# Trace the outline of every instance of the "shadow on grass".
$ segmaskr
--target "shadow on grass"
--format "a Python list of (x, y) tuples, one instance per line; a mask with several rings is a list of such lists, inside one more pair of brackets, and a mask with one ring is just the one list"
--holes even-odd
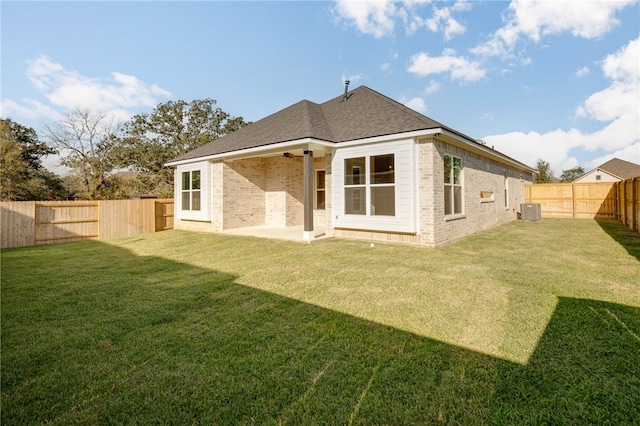
[[(639, 418), (640, 368), (636, 360), (640, 349), (640, 308), (580, 299), (560, 298), (551, 320), (528, 365), (520, 365), (340, 313), (237, 284), (235, 276), (152, 257), (137, 257), (127, 250), (95, 242), (3, 251), (2, 316), (2, 424), (32, 423), (221, 424), (412, 424), (448, 423), (459, 424), (535, 424), (558, 423), (585, 424), (631, 424)], [(25, 275), (37, 270), (49, 278), (41, 281)]]
[(596, 221), (600, 227), (624, 248), (626, 249), (629, 254), (639, 260), (640, 260), (640, 234), (636, 233), (620, 222), (613, 220), (608, 220), (596, 219)]

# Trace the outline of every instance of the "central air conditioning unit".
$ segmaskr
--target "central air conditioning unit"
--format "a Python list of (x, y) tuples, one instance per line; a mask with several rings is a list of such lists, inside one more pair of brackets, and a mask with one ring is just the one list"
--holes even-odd
[(521, 211), (521, 216), (522, 220), (531, 221), (542, 221), (541, 214), (541, 207), (540, 203), (524, 203), (520, 205)]

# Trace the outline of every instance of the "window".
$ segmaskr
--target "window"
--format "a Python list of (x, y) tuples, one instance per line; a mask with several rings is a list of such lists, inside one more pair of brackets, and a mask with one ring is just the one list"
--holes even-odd
[(316, 173), (316, 209), (321, 210), (325, 210), (326, 191), (325, 188), (325, 170), (318, 170)]
[(389, 153), (388, 155), (370, 156), (370, 182), (371, 204), (371, 215), (395, 216), (395, 184), (394, 155)]
[(395, 181), (394, 154), (381, 155), (351, 158), (344, 159), (345, 173), (344, 177), (345, 195), (345, 214), (380, 216), (395, 216)]
[(186, 171), (182, 172), (182, 203), (181, 203), (183, 211), (201, 211), (201, 170), (195, 170), (193, 171)]
[(444, 191), (445, 215), (462, 214), (462, 178), (461, 174), (462, 170), (462, 165), (461, 160), (462, 159), (448, 155), (444, 155)]
[(596, 181), (601, 181), (601, 175), (597, 174), (595, 177)]
[(365, 174), (363, 172), (365, 168), (365, 157), (345, 159), (345, 214), (355, 214), (366, 215), (366, 206), (365, 202), (366, 198)]

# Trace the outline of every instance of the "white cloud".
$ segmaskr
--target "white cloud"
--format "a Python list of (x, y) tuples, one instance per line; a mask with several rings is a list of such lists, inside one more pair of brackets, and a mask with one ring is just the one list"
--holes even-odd
[(343, 73), (342, 79), (343, 85), (347, 80), (351, 83), (350, 84), (354, 85), (358, 83), (362, 78), (362, 74), (357, 72), (353, 73), (352, 73), (347, 76), (346, 77)]
[(440, 90), (441, 86), (441, 84), (434, 80), (431, 80), (429, 84), (425, 89), (425, 94), (429, 95), (432, 94), (436, 93)]
[(424, 52), (414, 55), (411, 59), (408, 71), (420, 76), (425, 76), (435, 74), (448, 73), (452, 81), (471, 82), (477, 81), (485, 77), (487, 71), (476, 61), (470, 61), (462, 56), (456, 56), (454, 50), (446, 48), (440, 56), (431, 56)]
[(23, 105), (10, 99), (2, 99), (0, 106), (0, 115), (3, 117), (15, 117), (13, 116), (21, 117), (32, 120), (44, 117), (51, 120), (57, 120), (63, 116), (60, 113), (54, 109), (36, 100), (28, 99), (23, 101)]
[(617, 157), (638, 163), (640, 159), (638, 147), (640, 143), (640, 73), (637, 66), (640, 53), (640, 38), (632, 41), (613, 54), (607, 56), (601, 63), (603, 74), (612, 81), (608, 87), (588, 97), (576, 110), (578, 116), (606, 123), (602, 128), (590, 133), (584, 133), (576, 129), (565, 130), (559, 129), (542, 134), (536, 132), (524, 133), (519, 132), (500, 135), (485, 136), (483, 139), (505, 153), (532, 166), (539, 157), (548, 162), (558, 172), (573, 166), (576, 160), (571, 155), (571, 150), (578, 148), (593, 152), (600, 150), (608, 153), (594, 160), (587, 166), (592, 168), (602, 163), (601, 159)]
[(577, 37), (592, 39), (600, 37), (610, 31), (619, 24), (616, 13), (632, 3), (636, 0), (601, 1), (590, 2), (578, 1), (519, 0), (518, 0), (514, 0), (510, 4), (508, 9), (503, 15), (504, 25), (499, 29), (484, 43), (471, 50), (473, 53), (484, 56), (511, 56), (517, 43), (522, 36), (537, 42), (544, 36), (568, 32)]
[(393, 62), (397, 59), (399, 55), (398, 50), (392, 49), (391, 48), (388, 52), (388, 59), (384, 63), (380, 65), (380, 69), (385, 72), (389, 74), (392, 72), (393, 64)]
[(335, 3), (333, 11), (338, 21), (346, 21), (355, 25), (358, 30), (363, 33), (372, 35), (377, 38), (380, 38), (391, 33), (394, 28), (394, 21), (397, 11), (393, 1), (391, 0), (378, 0), (358, 1), (340, 0)]
[(403, 100), (402, 103), (409, 108), (410, 108), (421, 113), (426, 113), (427, 107), (425, 102), (423, 98), (419, 97), (414, 97), (414, 98), (407, 100)]
[(591, 170), (597, 167), (614, 158), (622, 159), (623, 160), (638, 164), (640, 164), (640, 142), (635, 142), (637, 143), (627, 146), (622, 149), (600, 157), (595, 158), (588, 163), (585, 168), (585, 172)]
[(440, 8), (434, 7), (434, 12), (432, 17), (425, 21), (425, 25), (430, 31), (435, 32), (442, 31), (444, 35), (444, 39), (448, 41), (452, 39), (454, 36), (462, 34), (466, 31), (466, 27), (461, 24), (452, 16), (452, 12), (469, 11), (471, 8), (471, 4), (465, 1), (458, 1), (453, 6)]
[(403, 2), (388, 0), (337, 0), (332, 10), (336, 22), (354, 26), (361, 32), (379, 38), (393, 34), (396, 21), (401, 21), (407, 34), (411, 35), (424, 26), (434, 32), (443, 32), (445, 40), (449, 40), (455, 36), (463, 33), (467, 30), (460, 22), (453, 17), (453, 13), (471, 11), (471, 3), (464, 0), (459, 0), (451, 6), (442, 8), (434, 7), (432, 17), (428, 19), (421, 17), (419, 8), (433, 2), (429, 0), (408, 0)]
[(640, 37), (630, 42), (616, 53), (609, 55), (602, 61), (602, 66), (605, 76), (612, 79), (624, 81), (630, 83), (637, 83), (640, 79)]
[(640, 124), (640, 70), (638, 66), (640, 59), (640, 37), (630, 42), (616, 52), (606, 57), (601, 63), (604, 75), (612, 80), (611, 85), (603, 90), (589, 96), (581, 106), (577, 108), (577, 115), (600, 121), (611, 122), (610, 126), (621, 127), (630, 133), (635, 129), (635, 138), (639, 137), (638, 133)]
[(488, 120), (492, 122), (494, 121), (494, 118), (492, 114), (488, 112), (486, 112), (481, 116), (481, 120)]
[(48, 101), (49, 105), (37, 100), (26, 99), (19, 102), (12, 100), (3, 100), (3, 115), (6, 109), (20, 116), (32, 119), (40, 118), (53, 119), (58, 119), (62, 113), (78, 108), (86, 108), (96, 111), (100, 111), (117, 119), (128, 119), (132, 114), (129, 109), (143, 107), (154, 108), (160, 99), (169, 97), (171, 93), (154, 84), (149, 84), (133, 76), (114, 71), (108, 79), (93, 78), (85, 76), (76, 71), (65, 69), (63, 65), (54, 62), (45, 56), (41, 55), (37, 58), (28, 62), (26, 75), (35, 87)]
[(579, 131), (572, 129), (567, 132), (559, 129), (543, 134), (535, 132), (524, 133), (522, 132), (515, 132), (499, 135), (490, 135), (482, 138), (489, 146), (493, 146), (498, 150), (530, 166), (534, 167), (538, 158), (542, 159), (550, 163), (552, 168), (558, 175), (562, 170), (573, 167), (575, 160), (570, 157), (569, 151), (580, 144), (578, 142), (583, 136)]
[(576, 77), (580, 78), (584, 76), (589, 73), (590, 70), (588, 66), (585, 66), (576, 71), (576, 74), (575, 72)]

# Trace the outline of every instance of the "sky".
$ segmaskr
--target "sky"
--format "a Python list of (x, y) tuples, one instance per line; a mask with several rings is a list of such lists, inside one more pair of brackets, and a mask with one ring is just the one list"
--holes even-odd
[[(549, 162), (556, 176), (578, 164), (588, 171), (615, 157), (640, 164), (640, 7), (638, 1), (412, 1), (255, 1), (31, 2), (1, 1), (1, 116), (39, 131), (79, 107), (112, 115), (123, 122), (135, 114), (151, 112), (157, 104), (173, 100), (215, 99), (221, 110), (253, 122), (304, 99), (320, 103), (342, 94), (345, 80), (350, 80), (350, 89), (365, 85), (453, 129), (486, 142), (490, 146), (534, 168), (538, 159)], [(45, 163), (56, 172), (54, 158)]]

